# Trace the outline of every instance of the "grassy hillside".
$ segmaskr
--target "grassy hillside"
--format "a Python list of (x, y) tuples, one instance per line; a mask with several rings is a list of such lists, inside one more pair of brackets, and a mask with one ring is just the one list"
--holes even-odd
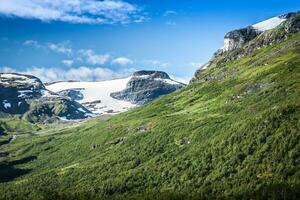
[(210, 198), (295, 199), (299, 197), (300, 183), (300, 32), (280, 43), (263, 48), (237, 60), (231, 61), (220, 67), (209, 68), (203, 72), (203, 77), (210, 77), (208, 81), (200, 80), (170, 95), (165, 96), (151, 103), (104, 121), (96, 119), (75, 127), (65, 128), (17, 138), (12, 143), (0, 146), (0, 150), (10, 154), (1, 158), (0, 170), (13, 174), (15, 176), (7, 177), (7, 173), (0, 174), (0, 198), (7, 199), (60, 199), (97, 199), (127, 198), (134, 199), (177, 199), (190, 198), (201, 199)]

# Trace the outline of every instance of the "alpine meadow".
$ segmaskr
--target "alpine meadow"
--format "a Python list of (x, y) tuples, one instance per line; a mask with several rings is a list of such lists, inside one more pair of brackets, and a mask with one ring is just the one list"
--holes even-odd
[[(300, 12), (288, 12), (250, 26), (242, 27), (229, 32), (225, 35), (223, 48), (216, 50), (208, 62), (197, 69), (188, 84), (183, 83), (166, 68), (158, 69), (138, 69), (122, 77), (113, 74), (113, 78), (105, 80), (81, 80), (74, 77), (57, 80), (47, 80), (35, 73), (30, 74), (24, 70), (6, 71), (2, 68), (0, 78), (0, 199), (7, 200), (31, 199), (35, 200), (116, 199), (144, 200), (227, 199), (283, 200), (300, 198)], [(109, 14), (103, 16), (107, 23), (115, 23), (110, 17), (118, 17), (133, 20), (125, 9), (132, 9), (129, 3), (118, 11), (110, 10)], [(87, 12), (81, 7), (81, 20), (92, 20), (97, 9)], [(62, 23), (71, 23), (66, 20), (75, 18), (76, 11), (65, 11), (65, 18), (61, 18)], [(112, 3), (119, 4), (127, 2), (110, 0), (98, 1), (92, 0), (88, 3), (107, 3), (107, 8)], [(103, 26), (97, 20), (86, 26)], [(128, 59), (122, 58), (117, 61), (131, 64)], [(79, 23), (72, 21), (73, 26), (84, 26), (83, 22)], [(5, 7), (5, 3), (0, 3), (0, 14)], [(181, 14), (168, 12), (175, 18)], [(37, 47), (39, 52), (49, 47)], [(135, 10), (133, 16), (137, 17), (139, 10)], [(118, 62), (108, 60), (107, 65)], [(20, 1), (21, 6), (26, 5), (25, 1)], [(96, 12), (106, 12), (105, 8)]]

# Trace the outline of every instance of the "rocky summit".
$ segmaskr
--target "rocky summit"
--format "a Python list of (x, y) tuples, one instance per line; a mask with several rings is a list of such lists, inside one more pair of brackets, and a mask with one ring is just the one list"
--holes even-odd
[(127, 84), (126, 88), (122, 91), (116, 92), (110, 94), (113, 98), (126, 101), (130, 101), (132, 103), (142, 105), (140, 104), (145, 104), (159, 97), (160, 96), (168, 94), (178, 89), (182, 88), (185, 84), (172, 80), (167, 73), (160, 71), (148, 71), (144, 70), (140, 71), (134, 73), (132, 77)]
[(300, 13), (289, 13), (276, 17), (272, 18), (256, 24), (243, 28), (231, 31), (226, 34), (224, 38), (224, 47), (222, 48), (222, 52), (226, 52), (234, 50), (240, 48), (246, 43), (258, 36), (266, 31), (273, 29), (280, 25), (284, 22), (287, 21), (287, 23), (285, 23), (287, 33), (288, 32), (295, 32), (297, 31), (298, 23), (294, 24), (293, 22), (294, 17)]
[(55, 120), (59, 119), (80, 119), (87, 118), (90, 113), (87, 109), (71, 99), (61, 96), (46, 89), (43, 83), (36, 77), (28, 75), (13, 73), (0, 73), (0, 115), (4, 117), (7, 116), (18, 115), (32, 122), (40, 121), (41, 122), (46, 122)]
[[(200, 81), (206, 81), (215, 78), (210, 76), (203, 78), (205, 69), (224, 66), (227, 62), (236, 60), (246, 55), (248, 55), (259, 49), (287, 40), (289, 36), (300, 31), (300, 12), (292, 12), (276, 17), (272, 18), (245, 28), (240, 29), (231, 31), (226, 34), (224, 38), (224, 45), (221, 49), (217, 50), (212, 58), (209, 62), (204, 65), (196, 71), (195, 75), (191, 82)], [(224, 75), (228, 75), (228, 72), (220, 72)]]

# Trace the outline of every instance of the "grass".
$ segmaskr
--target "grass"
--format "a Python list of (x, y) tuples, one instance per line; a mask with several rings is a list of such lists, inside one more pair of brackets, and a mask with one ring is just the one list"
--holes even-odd
[(300, 43), (300, 35), (298, 32), (281, 43), (263, 48), (237, 60), (228, 62), (223, 67), (209, 68), (199, 77), (214, 76), (213, 80), (196, 82), (180, 90), (145, 105), (106, 120), (95, 119), (79, 125), (48, 130), (38, 134), (19, 137), (11, 143), (0, 147), (0, 151), (8, 152), (9, 156), (2, 158), (2, 168), (12, 170), (17, 175), (9, 180), (0, 180), (0, 198), (5, 199), (176, 199), (234, 198), (239, 199), (295, 199), (299, 198), (300, 170), (300, 82)]

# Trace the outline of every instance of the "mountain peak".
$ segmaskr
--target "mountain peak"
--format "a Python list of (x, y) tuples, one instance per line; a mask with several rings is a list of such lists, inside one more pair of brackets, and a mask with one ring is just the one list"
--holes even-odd
[(170, 79), (169, 75), (165, 72), (161, 71), (149, 70), (140, 70), (142, 71), (138, 71), (134, 73), (133, 72), (133, 77), (149, 76), (147, 77), (151, 78), (155, 78)]
[(172, 80), (166, 72), (158, 71), (153, 71), (141, 70), (143, 71), (138, 71), (134, 73), (132, 77), (127, 84), (126, 88), (122, 91), (111, 93), (110, 96), (116, 99), (128, 101), (135, 104), (141, 105), (149, 102), (159, 97), (160, 96), (168, 94), (184, 86), (184, 84)]
[(218, 50), (210, 60), (198, 70), (196, 72), (194, 77), (191, 82), (197, 81), (203, 78), (201, 74), (207, 68), (224, 66), (226, 62), (231, 61), (249, 54), (254, 51), (262, 48), (268, 46), (278, 43), (287, 39), (292, 35), (300, 31), (300, 12), (292, 12), (279, 16), (275, 17), (247, 27), (231, 31), (226, 34), (224, 38), (224, 47)]
[(234, 30), (227, 33), (224, 38), (224, 47), (222, 48), (222, 52), (226, 52), (234, 50), (241, 47), (244, 44), (248, 42), (266, 31), (268, 31), (276, 28), (284, 22), (298, 14), (300, 13), (298, 12), (293, 12), (285, 14), (279, 16), (273, 17), (250, 26), (243, 28)]
[(43, 89), (45, 88), (44, 85), (41, 80), (34, 76), (30, 75), (21, 74), (17, 73), (0, 73), (0, 85), (7, 86), (11, 87), (11, 86), (27, 88), (29, 89), (32, 88), (36, 88)]

